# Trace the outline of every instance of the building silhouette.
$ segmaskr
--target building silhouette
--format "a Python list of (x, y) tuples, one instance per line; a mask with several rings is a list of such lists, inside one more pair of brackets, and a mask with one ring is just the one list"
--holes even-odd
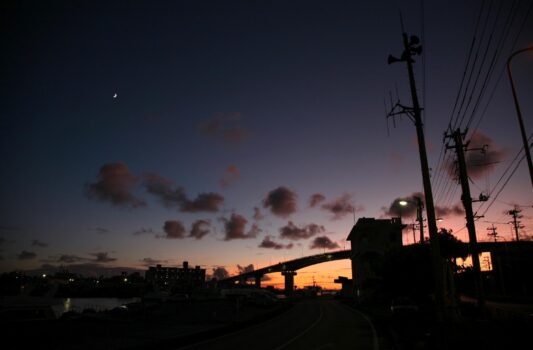
[(188, 262), (184, 260), (182, 267), (165, 267), (159, 264), (155, 266), (150, 266), (145, 274), (146, 281), (158, 289), (179, 290), (192, 290), (204, 286), (205, 280), (206, 270), (196, 266), (193, 268), (189, 268)]
[(382, 279), (379, 268), (382, 264), (387, 254), (392, 251), (402, 248), (402, 229), (406, 226), (401, 223), (399, 218), (386, 219), (364, 218), (359, 218), (346, 239), (351, 242), (351, 257), (354, 294), (360, 303), (372, 299)]

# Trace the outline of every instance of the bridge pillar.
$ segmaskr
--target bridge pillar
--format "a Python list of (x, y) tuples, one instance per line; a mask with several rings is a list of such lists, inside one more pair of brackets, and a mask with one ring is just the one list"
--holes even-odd
[(255, 285), (257, 288), (261, 288), (261, 280), (263, 276), (262, 274), (258, 274), (254, 276), (255, 280)]
[(294, 287), (294, 276), (298, 274), (294, 271), (282, 271), (281, 273), (284, 277), (285, 275), (285, 293), (288, 294), (292, 294)]

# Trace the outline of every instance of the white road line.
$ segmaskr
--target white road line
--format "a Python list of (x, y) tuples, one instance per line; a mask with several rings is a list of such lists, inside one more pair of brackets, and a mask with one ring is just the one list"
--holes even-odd
[(303, 336), (319, 323), (323, 317), (324, 313), (323, 312), (323, 308), (324, 307), (320, 306), (320, 314), (317, 320), (307, 328), (299, 334), (292, 338), (288, 341), (280, 346), (274, 349), (275, 350), (280, 350), (286, 347), (295, 341)]
[(373, 349), (375, 350), (379, 350), (379, 342), (376, 330), (372, 322), (365, 314), (360, 311), (359, 310), (350, 308), (352, 310), (357, 313), (368, 322), (372, 331), (373, 337)]

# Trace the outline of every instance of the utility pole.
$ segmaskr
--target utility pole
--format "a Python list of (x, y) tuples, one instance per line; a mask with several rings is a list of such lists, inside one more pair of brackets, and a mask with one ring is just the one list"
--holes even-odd
[[(474, 272), (474, 276), (478, 300), (478, 306), (483, 309), (484, 305), (484, 295), (480, 267), (479, 253), (474, 221), (474, 215), (472, 207), (472, 202), (464, 152), (466, 147), (463, 143), (464, 134), (458, 129), (450, 135), (446, 133), (445, 138), (452, 138), (456, 144), (454, 146), (457, 156), (459, 172), (459, 177), (462, 189), (462, 194), (461, 198), (465, 211), (467, 224), (466, 224), (469, 235), (469, 249), (472, 257)], [(450, 145), (446, 148), (452, 148)]]
[(423, 215), (423, 205), (422, 201), (420, 197), (415, 197), (415, 198), (417, 202), (417, 221), (419, 222), (420, 236), (420, 242), (418, 243), (423, 244), (424, 242), (424, 225), (423, 220), (424, 222)]
[(493, 223), (492, 226), (492, 227), (487, 228), (487, 232), (488, 231), (490, 232), (486, 234), (489, 236), (492, 236), (494, 240), (494, 242), (497, 242), (497, 238), (498, 234), (496, 231), (496, 228)]
[[(422, 50), (419, 38), (415, 36), (408, 37), (407, 33), (403, 32), (402, 34), (404, 49), (400, 59), (389, 54), (388, 61), (389, 64), (397, 62), (405, 62), (407, 66), (413, 107), (409, 107), (403, 106), (398, 102), (389, 115), (406, 114), (411, 118), (415, 125), (416, 129), (424, 191), (426, 207), (426, 212), (430, 238), (431, 254), (433, 269), (435, 299), (436, 303), (437, 318), (440, 320), (444, 311), (445, 300), (444, 281), (444, 272), (436, 223), (435, 211), (430, 178), (425, 139), (420, 107), (417, 94), (413, 68), (413, 55), (420, 55)], [(395, 111), (396, 107), (399, 107), (400, 111)]]
[(516, 238), (516, 241), (519, 241), (519, 229), (523, 228), (520, 221), (518, 221), (518, 219), (523, 217), (524, 216), (520, 215), (521, 211), (516, 206), (515, 209), (508, 211), (508, 215), (511, 215), (513, 218), (513, 222), (512, 222), (514, 226)]

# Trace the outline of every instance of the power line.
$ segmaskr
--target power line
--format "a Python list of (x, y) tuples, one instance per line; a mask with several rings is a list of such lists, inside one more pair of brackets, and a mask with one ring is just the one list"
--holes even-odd
[(481, 40), (479, 41), (472, 65), (470, 69), (470, 73), (469, 73), (466, 86), (459, 106), (459, 110), (457, 111), (457, 115), (453, 123), (453, 118), (451, 123), (450, 132), (456, 129), (458, 124), (457, 121), (462, 110), (469, 88), (473, 73), (476, 68), (480, 50), (481, 50), (483, 39), (485, 35), (485, 31), (489, 20), (492, 4), (492, 0), (489, 5), (489, 8), (487, 12), (487, 16), (486, 16), (481, 34)]
[(490, 208), (493, 205), (497, 198), (503, 190), (518, 168), (521, 163), (525, 158), (525, 153), (520, 159), (511, 173), (500, 189), (498, 191), (494, 197), (493, 198), (491, 202), (487, 207), (481, 216), (484, 216), (485, 214)]
[[(502, 67), (500, 73), (496, 82), (493, 87), (487, 102), (480, 116), (476, 125), (473, 130), (472, 135), (474, 135), (478, 129), (493, 99), (493, 97), (505, 71), (505, 67)], [(529, 6), (523, 18), (522, 22), (509, 51), (509, 53), (514, 51), (515, 47), (529, 17), (529, 15), (533, 8), (533, 1), (531, 1)], [(515, 14), (518, 13), (519, 7), (517, 6), (515, 10)], [(514, 23), (514, 17), (513, 20)]]
[[(491, 46), (495, 31), (497, 27), (496, 24), (498, 19), (500, 15), (501, 9), (503, 5), (503, 2), (501, 2), (496, 15), (495, 21), (492, 27), (493, 27), (486, 44), (485, 49), (482, 55), (482, 59), (477, 72), (474, 83), (469, 96), (468, 101), (459, 122), (455, 127), (461, 128), (463, 125), (463, 121), (466, 115), (471, 103), (482, 72), (484, 68), (485, 61), (488, 56), (489, 49)], [(488, 70), (486, 77), (490, 76), (490, 70), (494, 63), (494, 54), (493, 58)], [(482, 44), (481, 42), (479, 47), (480, 49)], [(488, 23), (488, 16), (487, 21)]]
[[(515, 18), (518, 11), (518, 7), (515, 7), (516, 1), (514, 1), (512, 6), (505, 22), (504, 28), (497, 44), (496, 49), (493, 55), (492, 61), (486, 76), (484, 82), (477, 100), (475, 104), (470, 117), (467, 123), (467, 128), (469, 128), (476, 114), (478, 107), (484, 96), (490, 80), (492, 77), (496, 64), (500, 59), (502, 53), (505, 46), (506, 41)], [(502, 67), (502, 73), (504, 70)]]

